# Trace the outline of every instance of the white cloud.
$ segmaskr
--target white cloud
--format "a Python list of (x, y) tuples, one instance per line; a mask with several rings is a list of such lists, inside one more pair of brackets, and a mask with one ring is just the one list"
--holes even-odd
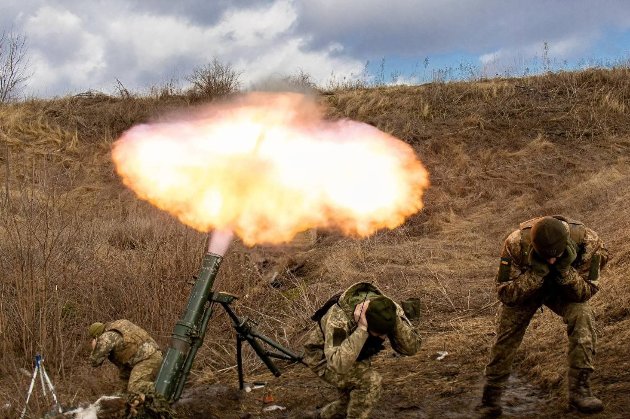
[[(278, 48), (270, 49), (265, 53), (253, 60), (243, 59), (238, 63), (238, 67), (247, 68), (246, 82), (256, 82), (272, 75), (290, 75), (302, 70), (309, 74), (317, 84), (325, 84), (333, 76), (337, 78), (360, 73), (363, 68), (363, 63), (357, 60), (337, 55), (339, 46), (332, 46), (328, 49), (317, 51), (308, 51), (303, 48), (303, 41), (299, 39), (291, 39)], [(332, 51), (336, 55), (331, 55)]]
[(623, 2), (601, 0), (595, 9), (590, 0), (574, 0), (570, 8), (563, 2), (507, 0), (472, 0), (465, 2), (450, 0), (399, 0), (385, 4), (378, 0), (310, 1), (304, 0), (226, 1), (207, 3), (201, 0), (178, 2), (169, 1), (115, 0), (92, 2), (81, 0), (54, 2), (43, 0), (23, 0), (1, 6), (0, 25), (11, 26), (27, 36), (34, 73), (29, 86), (34, 93), (46, 95), (113, 87), (116, 77), (133, 91), (189, 74), (195, 66), (206, 64), (214, 58), (234, 65), (246, 83), (273, 75), (287, 75), (301, 69), (323, 84), (333, 72), (337, 78), (360, 73), (366, 60), (376, 61), (390, 57), (422, 58), (451, 54), (479, 56), (480, 63), (490, 71), (501, 62), (510, 65), (542, 56), (542, 42), (549, 42), (548, 56), (558, 60), (588, 56), (589, 48), (609, 30), (630, 30), (630, 10)]
[(49, 6), (43, 6), (38, 9), (33, 16), (27, 18), (25, 28), (28, 32), (30, 36), (43, 37), (56, 33), (60, 33), (68, 31), (80, 31), (82, 25), (81, 18), (69, 11), (57, 9)]
[(492, 52), (480, 55), (478, 60), (481, 64), (480, 75), (487, 76), (504, 73), (513, 75), (524, 74), (530, 74), (536, 70), (562, 68), (566, 61), (582, 57), (588, 52), (596, 35), (589, 35), (585, 34), (581, 36), (573, 36), (553, 42), (540, 42), (523, 45), (516, 48), (502, 48)]
[(568, 39), (578, 38), (590, 44), (603, 30), (615, 29), (630, 30), (630, 8), (625, 2), (614, 0), (600, 0), (595, 7), (591, 0), (573, 0), (569, 2), (541, 0), (469, 0), (465, 1), (447, 0), (401, 0), (386, 2), (372, 0), (318, 1), (296, 0), (295, 4), (300, 16), (298, 28), (304, 35), (312, 35), (312, 46), (317, 47), (332, 42), (341, 42), (346, 48), (346, 53), (367, 58), (376, 58), (388, 55), (414, 56), (419, 57), (452, 53), (479, 54), (500, 49), (515, 49), (549, 41), (552, 45), (561, 43)]
[(287, 32), (290, 28), (297, 18), (296, 12), (291, 5), (290, 1), (282, 0), (272, 4), (270, 8), (266, 10), (246, 10), (232, 11), (226, 14), (223, 19), (216, 28), (216, 32), (224, 35), (229, 34), (234, 34), (234, 41), (237, 46), (246, 46), (253, 47), (271, 42)]
[(29, 86), (32, 91), (48, 94), (54, 91), (50, 86), (63, 85), (67, 88), (89, 88), (91, 82), (96, 81), (102, 76), (102, 72), (106, 67), (104, 52), (104, 39), (100, 36), (91, 33), (86, 29), (84, 21), (78, 16), (66, 10), (62, 10), (47, 6), (39, 8), (32, 16), (25, 19), (24, 29), (30, 42), (42, 47), (31, 48), (30, 53), (32, 69), (34, 73)]
[[(290, 30), (298, 17), (288, 1), (279, 1), (264, 9), (250, 9), (227, 12), (213, 27), (205, 27), (192, 23), (183, 17), (154, 15), (129, 15), (105, 25), (109, 41), (125, 51), (125, 55), (133, 58), (134, 69), (149, 72), (156, 68), (167, 66), (174, 57), (185, 57), (193, 65), (201, 65), (216, 57), (222, 62), (229, 63), (242, 72), (242, 79), (245, 84), (279, 73), (287, 76), (301, 68), (316, 80), (324, 80), (333, 73), (346, 75), (362, 67), (356, 59), (340, 56), (343, 46), (334, 43), (319, 50), (306, 50), (304, 41), (298, 36), (291, 34)], [(192, 68), (184, 69), (190, 72)]]
[(138, 70), (150, 69), (161, 65), (164, 60), (174, 55), (184, 55), (199, 52), (205, 46), (212, 45), (205, 29), (194, 26), (189, 26), (186, 22), (174, 17), (145, 15), (137, 16), (132, 15), (123, 17), (105, 24), (105, 32), (110, 43), (112, 43), (115, 50), (112, 54), (118, 51), (125, 56), (133, 57), (133, 65), (138, 66)]
[(228, 13), (216, 26), (206, 27), (193, 24), (185, 18), (174, 16), (150, 15), (127, 15), (109, 23), (106, 30), (110, 40), (127, 49), (126, 54), (135, 56), (138, 65), (149, 69), (161, 64), (170, 57), (186, 55), (199, 57), (198, 61), (202, 62), (216, 56), (230, 57), (236, 55), (234, 52), (258, 48), (264, 53), (291, 25), (296, 17), (288, 2), (283, 1), (273, 4), (268, 10), (242, 10)]
[(209, 26), (182, 15), (173, 15), (138, 13), (126, 7), (113, 5), (102, 12), (90, 4), (82, 8), (65, 9), (60, 5), (39, 7), (22, 19), (31, 44), (31, 62), (35, 72), (29, 87), (36, 95), (62, 94), (90, 89), (111, 90), (117, 77), (126, 87), (136, 90), (168, 80), (175, 71), (179, 77), (190, 73), (193, 67), (210, 62), (214, 57), (241, 70), (244, 84), (275, 74), (289, 75), (300, 69), (310, 74), (314, 80), (325, 81), (332, 73), (343, 76), (361, 70), (361, 62), (342, 55), (344, 48), (340, 43), (331, 43), (315, 50), (309, 50), (302, 36), (291, 32), (298, 18), (290, 0), (279, 0), (264, 6), (257, 5), (246, 9), (228, 9)]
[(573, 58), (582, 56), (585, 52), (589, 50), (594, 40), (598, 38), (597, 34), (594, 33), (590, 34), (586, 34), (583, 36), (572, 36), (557, 40), (557, 41), (548, 43), (549, 55), (552, 57), (557, 57), (560, 59)]

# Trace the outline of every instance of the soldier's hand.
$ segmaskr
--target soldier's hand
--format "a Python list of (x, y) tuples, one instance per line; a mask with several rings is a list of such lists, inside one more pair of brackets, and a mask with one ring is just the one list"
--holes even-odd
[(370, 301), (369, 300), (362, 303), (356, 305), (354, 311), (354, 318), (358, 325), (358, 327), (366, 331), (367, 331), (368, 327), (367, 321), (365, 315)]
[(553, 266), (561, 274), (565, 274), (569, 269), (577, 257), (577, 246), (573, 241), (569, 239), (566, 246), (565, 250), (562, 255), (558, 258)]
[(547, 262), (540, 255), (539, 256), (533, 248), (529, 255), (529, 263), (532, 271), (536, 276), (544, 277), (549, 274), (550, 268)]

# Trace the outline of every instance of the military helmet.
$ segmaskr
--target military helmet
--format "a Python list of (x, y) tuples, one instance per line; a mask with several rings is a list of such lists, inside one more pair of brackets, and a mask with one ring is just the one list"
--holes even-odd
[(97, 338), (99, 336), (104, 332), (105, 326), (103, 323), (99, 322), (95, 322), (89, 326), (88, 331), (89, 336), (93, 338)]
[(569, 229), (562, 221), (553, 217), (547, 216), (536, 221), (531, 228), (531, 234), (532, 244), (536, 252), (545, 259), (549, 259), (560, 256), (566, 248), (567, 243), (569, 236)]
[(394, 330), (396, 323), (396, 305), (392, 300), (384, 296), (378, 296), (377, 298), (371, 299), (366, 311), (365, 315), (368, 327), (368, 331), (372, 332), (378, 335), (388, 334)]

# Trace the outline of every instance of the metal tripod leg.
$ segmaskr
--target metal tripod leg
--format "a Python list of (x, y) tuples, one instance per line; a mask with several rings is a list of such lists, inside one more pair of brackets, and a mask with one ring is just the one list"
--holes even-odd
[(241, 335), (237, 333), (236, 339), (237, 339), (236, 351), (237, 365), (238, 377), (239, 385), (239, 389), (243, 391), (244, 385), (243, 369), (242, 362), (242, 340)]
[[(250, 320), (246, 318), (241, 318), (235, 314), (229, 305), (232, 300), (220, 300), (221, 292), (213, 300), (219, 302), (226, 312), (232, 321), (232, 325), (236, 332), (237, 338), (237, 352), (236, 352), (239, 383), (239, 389), (243, 390), (244, 384), (242, 358), (242, 347), (243, 341), (247, 341), (258, 356), (266, 366), (276, 377), (282, 374), (270, 358), (274, 358), (303, 363), (302, 358), (283, 346), (269, 338), (257, 332), (254, 327), (249, 324)], [(277, 353), (268, 351), (255, 339), (259, 339), (281, 352)]]
[(263, 341), (272, 347), (276, 349), (282, 353), (280, 354), (267, 351), (266, 352), (267, 355), (275, 358), (280, 359), (296, 362), (304, 363), (301, 356), (299, 356), (277, 342), (255, 331), (250, 331), (250, 334), (254, 337), (252, 338), (257, 338)]
[(24, 408), (22, 412), (21, 411), (20, 419), (24, 418), (28, 405), (34, 386), (37, 375), (39, 371), (38, 365), (36, 365), (34, 369), (32, 378), (28, 390)]
[(50, 379), (43, 365), (40, 365), (41, 373), (41, 375), (45, 380), (48, 386), (53, 398), (53, 400), (57, 409), (60, 414), (62, 413), (62, 408), (60, 403), (59, 402), (58, 398), (51, 380)]
[(276, 377), (282, 375), (278, 369), (273, 362), (269, 357), (270, 353), (263, 348), (257, 340), (251, 335), (247, 335), (245, 338), (252, 348), (267, 367)]

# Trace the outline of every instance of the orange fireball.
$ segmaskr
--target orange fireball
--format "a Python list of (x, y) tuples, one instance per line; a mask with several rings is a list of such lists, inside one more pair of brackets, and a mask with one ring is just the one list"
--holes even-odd
[(409, 145), (367, 124), (349, 120), (325, 121), (321, 109), (308, 96), (292, 93), (250, 93), (228, 103), (210, 105), (187, 117), (133, 126), (113, 146), (112, 157), (122, 181), (142, 198), (177, 217), (180, 221), (200, 231), (219, 229), (232, 230), (247, 244), (288, 242), (299, 232), (316, 227), (337, 228), (347, 234), (367, 236), (382, 228), (394, 228), (422, 208), (422, 196), (428, 185), (428, 174)]

